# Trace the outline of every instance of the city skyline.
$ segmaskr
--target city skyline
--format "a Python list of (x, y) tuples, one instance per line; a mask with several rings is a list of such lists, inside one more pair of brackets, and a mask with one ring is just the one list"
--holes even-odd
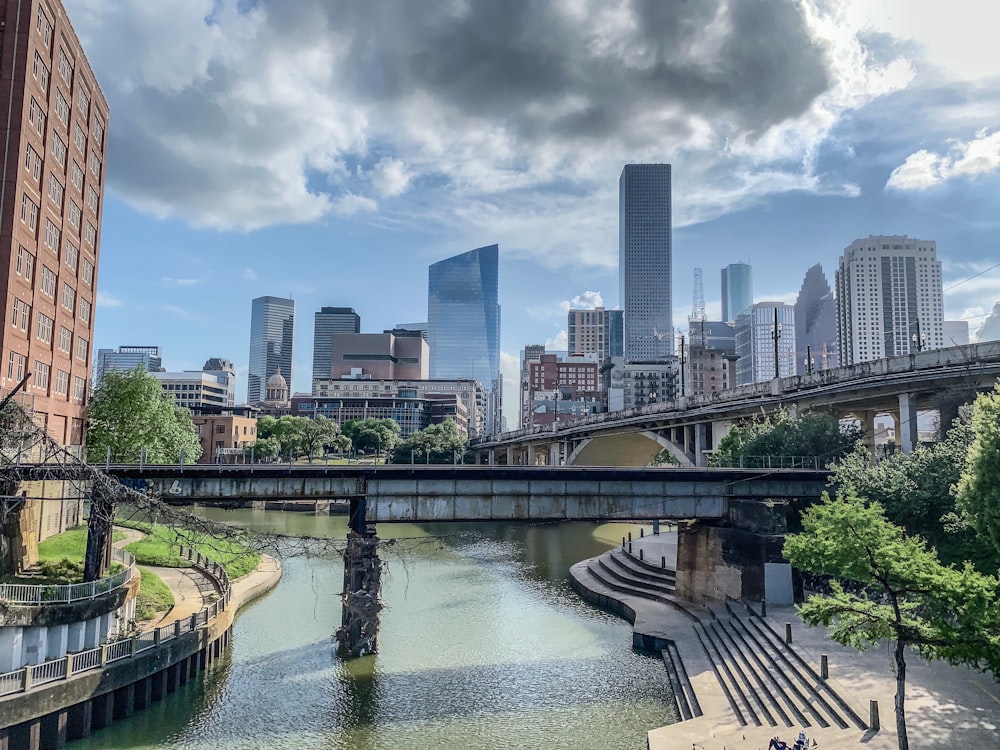
[[(153, 340), (161, 343), (171, 369), (197, 369), (210, 354), (233, 358), (245, 386), (248, 300), (261, 295), (291, 295), (306, 313), (327, 305), (352, 305), (372, 332), (424, 317), (423, 272), (434, 260), (494, 241), (500, 245), (500, 303), (505, 307), (501, 346), (508, 393), (517, 392), (517, 353), (525, 344), (549, 341), (560, 350), (568, 307), (617, 306), (617, 178), (625, 162), (670, 162), (673, 166), (673, 317), (681, 323), (689, 312), (691, 269), (705, 268), (709, 319), (721, 316), (712, 272), (742, 258), (755, 268), (756, 298), (793, 301), (805, 270), (818, 261), (829, 271), (850, 241), (876, 233), (936, 238), (946, 289), (992, 267), (997, 255), (998, 149), (996, 54), (986, 34), (996, 10), (974, 6), (979, 23), (961, 22), (962, 9), (897, 3), (768, 4), (762, 22), (783, 30), (775, 42), (753, 34), (743, 13), (723, 29), (696, 22), (702, 4), (615, 27), (599, 14), (571, 16), (558, 5), (544, 18), (536, 8), (498, 20), (471, 6), (461, 19), (436, 10), (416, 19), (405, 3), (385, 14), (404, 34), (357, 9), (333, 22), (325, 7), (305, 0), (279, 4), (193, 1), (174, 8), (135, 2), (99, 4), (68, 0), (67, 8), (112, 108), (95, 347)], [(994, 269), (945, 293), (945, 318), (970, 317), (973, 334), (1000, 297), (1000, 271)], [(525, 60), (546, 59), (545, 76), (519, 81), (507, 40), (523, 28), (552, 30), (525, 36)], [(294, 388), (304, 392), (311, 376), (312, 316), (300, 315)], [(649, 48), (652, 68), (692, 81), (676, 90), (626, 64), (624, 50)], [(336, 49), (364, 41), (389, 77), (379, 82)], [(498, 64), (476, 67), (460, 39), (479, 32)], [(455, 60), (412, 64), (416, 49), (454, 52)], [(696, 30), (690, 45), (667, 45), (681, 27)], [(303, 76), (315, 54), (332, 61), (316, 75)], [(761, 66), (750, 87), (737, 73), (749, 64)], [(467, 69), (470, 77), (451, 79), (441, 71)], [(586, 44), (603, 32), (609, 44)]]

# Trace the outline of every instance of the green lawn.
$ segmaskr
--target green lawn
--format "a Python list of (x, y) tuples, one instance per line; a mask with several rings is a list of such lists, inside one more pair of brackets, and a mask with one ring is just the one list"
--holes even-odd
[(184, 532), (181, 536), (171, 527), (157, 524), (153, 525), (146, 523), (131, 523), (128, 525), (147, 533), (147, 537), (126, 547), (136, 558), (137, 562), (143, 565), (167, 567), (187, 567), (191, 564), (177, 554), (178, 545), (191, 546), (202, 554), (223, 565), (230, 577), (234, 579), (249, 573), (259, 564), (260, 558), (258, 554), (251, 551), (237, 540), (218, 539), (204, 535), (194, 535), (190, 532)]
[[(86, 547), (87, 527), (83, 525), (68, 530), (43, 541), (38, 544), (38, 550), (39, 562), (52, 561), (59, 561), (63, 559), (82, 562), (84, 558)], [(125, 533), (121, 531), (113, 531), (113, 541), (119, 541), (125, 537)]]
[(161, 578), (151, 571), (140, 567), (141, 581), (141, 586), (136, 604), (135, 621), (144, 621), (152, 619), (156, 613), (169, 610), (174, 604), (174, 598), (171, 591)]

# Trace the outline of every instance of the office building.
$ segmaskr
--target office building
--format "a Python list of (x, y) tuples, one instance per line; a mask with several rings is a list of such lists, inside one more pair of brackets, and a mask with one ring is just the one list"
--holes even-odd
[(212, 373), (204, 371), (181, 371), (179, 372), (157, 372), (152, 374), (160, 383), (164, 393), (170, 395), (178, 406), (190, 409), (213, 408), (222, 409), (233, 406), (233, 389), (235, 378), (235, 373), (220, 372)]
[[(758, 302), (737, 316), (735, 328), (736, 336), (736, 386), (771, 380), (776, 377), (788, 377), (796, 374), (796, 351), (795, 310), (794, 306), (779, 302)], [(777, 322), (777, 340), (775, 340), (775, 322)]]
[(526, 362), (527, 372), (527, 420), (520, 426), (545, 425), (569, 421), (604, 411), (603, 400), (600, 392), (599, 365), (595, 356), (561, 356), (555, 353), (542, 353), (535, 359)]
[(314, 316), (314, 337), (312, 379), (312, 393), (316, 394), (316, 384), (318, 380), (330, 377), (332, 342), (333, 335), (337, 333), (360, 333), (361, 318), (352, 307), (322, 307)]
[(229, 359), (212, 357), (208, 359), (203, 366), (202, 371), (208, 374), (216, 377), (217, 381), (225, 387), (226, 393), (226, 406), (231, 407), (235, 405), (235, 392), (237, 373), (234, 365)]
[(671, 273), (672, 263), (671, 164), (627, 164), (621, 174), (619, 184), (619, 287), (620, 303), (624, 313), (624, 357), (626, 361), (657, 361), (667, 359), (673, 352)]
[(689, 329), (687, 337), (682, 380), (680, 390), (681, 395), (694, 396), (717, 393), (731, 388), (735, 381), (735, 328), (727, 323), (719, 321), (689, 321)]
[(263, 296), (252, 300), (247, 402), (253, 405), (265, 398), (265, 387), (268, 380), (275, 372), (279, 372), (291, 389), (293, 373), (293, 360), (295, 303), (291, 299), (269, 296)]
[(843, 366), (944, 346), (943, 297), (940, 262), (936, 258), (936, 242), (903, 236), (873, 236), (857, 240), (847, 247), (840, 259), (835, 281), (839, 364)]
[(221, 463), (241, 463), (248, 462), (252, 459), (251, 447), (256, 441), (256, 424), (259, 413), (256, 408), (246, 405), (235, 407), (216, 407), (206, 406), (192, 409), (191, 417), (202, 447), (202, 455), (197, 462), (202, 464)]
[(753, 303), (752, 267), (747, 264), (741, 262), (730, 264), (722, 269), (721, 276), (722, 321), (732, 324), (736, 320), (736, 316), (744, 310), (750, 307)]
[(393, 330), (411, 331), (420, 333), (426, 341), (428, 337), (428, 324), (425, 320), (424, 322), (404, 323), (396, 323)]
[(7, 110), (5, 130), (6, 156), (0, 214), (4, 229), (0, 253), (7, 275), (0, 274), (6, 287), (0, 298), (6, 324), (0, 331), (0, 390), (11, 391), (29, 374), (23, 393), (34, 411), (36, 422), (45, 425), (50, 435), (64, 445), (82, 445), (87, 388), (92, 366), (93, 323), (103, 204), (108, 106), (60, 0), (7, 0), (0, 4), (0, 36), (3, 40), (0, 91)]
[(148, 372), (163, 372), (162, 361), (162, 349), (158, 346), (121, 346), (113, 349), (99, 349), (96, 356), (94, 375), (94, 388), (98, 387), (104, 375), (111, 371), (128, 371), (140, 366)]
[(539, 361), (541, 356), (546, 353), (545, 345), (528, 345), (520, 352), (519, 395), (519, 404), (518, 427), (525, 427), (531, 423), (532, 406), (529, 391), (529, 363)]
[(837, 340), (837, 320), (836, 301), (820, 264), (816, 264), (807, 270), (795, 304), (796, 364), (799, 375), (838, 367), (839, 362)]
[(428, 286), (428, 342), (430, 350), (430, 377), (437, 379), (474, 379), (480, 382), (488, 395), (487, 431), (491, 434), (499, 427), (499, 411), (502, 398), (502, 383), (500, 373), (500, 306), (498, 300), (498, 246), (494, 244), (476, 249), (435, 263), (429, 267)]
[(969, 322), (966, 320), (945, 320), (943, 323), (944, 339), (944, 347), (963, 345), (970, 344), (970, 337)]
[(623, 356), (623, 310), (607, 310), (602, 307), (593, 309), (570, 309), (568, 313), (567, 330), (569, 355), (596, 355), (598, 363), (611, 356)]
[[(387, 380), (406, 379), (427, 379), (429, 375), (429, 346), (418, 332), (406, 332), (400, 337), (388, 331), (380, 334), (368, 333), (337, 333), (332, 336), (331, 363), (328, 377), (334, 379), (348, 376)], [(318, 379), (317, 385), (324, 381)]]

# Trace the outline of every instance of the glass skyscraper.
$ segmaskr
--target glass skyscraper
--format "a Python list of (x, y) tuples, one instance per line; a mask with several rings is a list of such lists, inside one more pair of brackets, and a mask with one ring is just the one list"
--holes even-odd
[(750, 265), (741, 262), (728, 265), (721, 270), (722, 321), (732, 324), (736, 320), (737, 316), (753, 304), (752, 269)]
[(292, 299), (264, 296), (252, 300), (250, 343), (250, 357), (248, 375), (248, 392), (247, 401), (252, 404), (263, 400), (266, 380), (277, 371), (284, 377), (292, 394), (293, 356), (295, 305)]
[(629, 164), (624, 167), (619, 184), (619, 251), (619, 290), (621, 306), (624, 312), (624, 356), (627, 361), (660, 361), (672, 355), (673, 345), (671, 274), (672, 260), (671, 164)]
[(314, 324), (314, 341), (312, 375), (312, 395), (318, 395), (318, 381), (331, 378), (331, 356), (334, 333), (360, 333), (360, 317), (352, 307), (323, 307), (315, 313)]
[(489, 434), (498, 429), (501, 391), (500, 370), (500, 306), (498, 300), (498, 245), (493, 244), (437, 262), (429, 267), (428, 301), (428, 343), (430, 351), (430, 377), (444, 379), (472, 378), (479, 381), (488, 394), (486, 429)]

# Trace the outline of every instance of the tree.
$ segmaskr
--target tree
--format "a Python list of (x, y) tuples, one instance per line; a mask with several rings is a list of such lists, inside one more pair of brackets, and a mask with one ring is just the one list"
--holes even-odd
[(990, 541), (1000, 555), (1000, 382), (992, 393), (978, 396), (973, 407), (970, 429), (972, 438), (963, 465), (963, 471), (956, 488), (958, 504), (980, 536)]
[(391, 450), (399, 444), (401, 431), (398, 423), (391, 419), (379, 419), (370, 418), (359, 420), (351, 420), (343, 425), (342, 431), (351, 440), (353, 447), (359, 450), (374, 450), (377, 454), (384, 450)]
[(455, 421), (449, 418), (438, 424), (432, 424), (422, 430), (413, 433), (395, 449), (393, 463), (408, 463), (412, 461), (419, 463), (449, 464), (455, 462), (457, 456), (464, 456), (467, 444), (467, 435), (460, 429)]
[(897, 687), (894, 706), (899, 750), (908, 750), (905, 711), (906, 651), (913, 646), (926, 660), (941, 659), (953, 664), (964, 664), (1000, 673), (1000, 580), (977, 572), (968, 564), (960, 569), (943, 565), (923, 540), (907, 535), (903, 529), (889, 522), (880, 503), (868, 504), (852, 492), (833, 500), (825, 496), (823, 502), (808, 509), (803, 516), (803, 533), (787, 536), (783, 552), (795, 568), (862, 584), (848, 592), (838, 580), (831, 581), (831, 594), (811, 596), (798, 610), (809, 625), (832, 626), (831, 637), (839, 643), (861, 650), (887, 640), (893, 641), (893, 657)]
[(712, 457), (712, 464), (718, 466), (737, 466), (741, 464), (752, 466), (769, 457), (818, 457), (822, 466), (849, 452), (863, 436), (863, 431), (857, 425), (840, 423), (833, 415), (823, 412), (810, 412), (794, 418), (783, 409), (771, 415), (763, 415), (743, 424), (733, 426), (720, 443)]
[(276, 446), (276, 455), (267, 457), (280, 457), (297, 456), (303, 453), (303, 438), (306, 419), (289, 415), (285, 415), (278, 418), (267, 416), (261, 417), (257, 423), (257, 432), (258, 442), (267, 441), (265, 451), (269, 452), (269, 448)]
[(338, 423), (329, 419), (321, 414), (311, 419), (305, 419), (301, 426), (301, 449), (311, 459), (318, 452), (322, 452), (324, 447), (337, 445), (342, 446), (347, 440), (337, 440), (343, 437)]
[(171, 397), (164, 393), (159, 382), (140, 366), (131, 371), (112, 371), (104, 374), (90, 401), (88, 410), (87, 447), (88, 460), (95, 463), (103, 463), (109, 454), (112, 463), (139, 463), (141, 451), (145, 448), (145, 462), (152, 464), (178, 463), (182, 450), (185, 462), (195, 463), (201, 455), (202, 449), (198, 434), (188, 411), (177, 406)]

